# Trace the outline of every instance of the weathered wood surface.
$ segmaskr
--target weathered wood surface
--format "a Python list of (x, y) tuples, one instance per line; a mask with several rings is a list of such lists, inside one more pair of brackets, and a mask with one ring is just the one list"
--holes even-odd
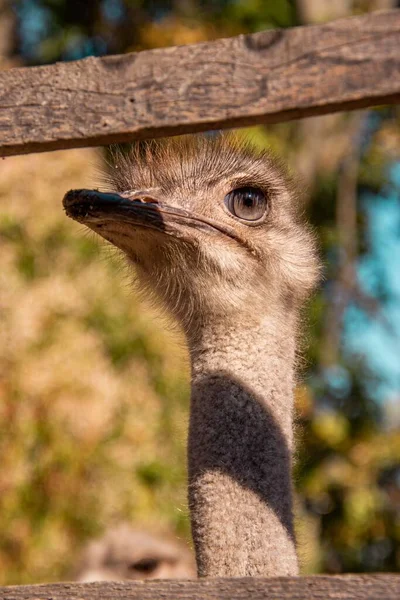
[(37, 67), (16, 69), (0, 72), (0, 156), (73, 147), (100, 145), (132, 139), (280, 121), (337, 111), (400, 102), (400, 9), (345, 19), (322, 25), (270, 31), (188, 46), (176, 47)]
[(238, 579), (223, 579), (191, 581), (183, 581), (173, 580), (125, 583), (113, 582), (88, 584), (62, 583), (57, 584), (0, 588), (0, 600), (161, 600), (277, 600), (400, 600), (400, 575), (385, 575), (316, 576), (312, 577), (260, 579), (256, 578)]

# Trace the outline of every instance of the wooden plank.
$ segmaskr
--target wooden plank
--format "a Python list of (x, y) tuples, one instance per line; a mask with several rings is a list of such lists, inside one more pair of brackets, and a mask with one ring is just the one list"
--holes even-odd
[(320, 576), (293, 578), (277, 578), (267, 579), (257, 578), (235, 579), (216, 579), (192, 581), (173, 580), (138, 582), (110, 582), (86, 584), (66, 583), (43, 585), (7, 587), (0, 589), (0, 600), (161, 600), (249, 600), (322, 600), (338, 599), (343, 600), (398, 600), (400, 596), (400, 575), (364, 575)]
[(15, 69), (0, 72), (0, 156), (65, 148), (100, 145), (137, 138), (153, 137), (279, 121), (400, 101), (400, 9), (345, 19), (323, 25), (268, 31), (189, 46), (175, 47), (38, 67)]

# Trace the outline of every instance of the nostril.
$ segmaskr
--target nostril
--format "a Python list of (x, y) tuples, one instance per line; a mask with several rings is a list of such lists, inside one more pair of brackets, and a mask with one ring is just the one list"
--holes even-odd
[(140, 202), (146, 204), (160, 204), (160, 201), (152, 193), (148, 193), (142, 190), (143, 191), (127, 191), (120, 194), (123, 197), (129, 199), (133, 201)]
[(152, 204), (159, 204), (159, 202), (156, 198), (149, 196), (142, 196), (144, 197), (139, 197), (135, 199), (140, 201), (140, 202)]

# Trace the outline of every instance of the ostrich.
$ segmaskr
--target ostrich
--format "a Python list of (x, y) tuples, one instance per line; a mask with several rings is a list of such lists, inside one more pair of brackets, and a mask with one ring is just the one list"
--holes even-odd
[(113, 527), (109, 528), (101, 538), (91, 541), (84, 550), (75, 568), (74, 579), (81, 582), (145, 579), (193, 578), (195, 573), (192, 555), (186, 547), (173, 540), (135, 529), (126, 523), (121, 523)]
[(300, 218), (295, 185), (267, 152), (257, 152), (249, 145), (222, 135), (213, 137), (191, 136), (178, 140), (138, 142), (126, 153), (116, 150), (112, 156), (107, 177), (109, 191), (73, 190), (64, 195), (64, 206), (68, 216), (85, 225), (122, 251), (136, 269), (139, 285), (159, 301), (181, 326), (186, 337), (191, 363), (191, 401), (188, 446), (188, 493), (192, 532), (199, 576), (216, 577), (297, 575), (298, 569), (292, 515), (291, 464), (293, 443), (292, 422), (296, 340), (301, 306), (316, 283), (318, 270), (313, 237)]

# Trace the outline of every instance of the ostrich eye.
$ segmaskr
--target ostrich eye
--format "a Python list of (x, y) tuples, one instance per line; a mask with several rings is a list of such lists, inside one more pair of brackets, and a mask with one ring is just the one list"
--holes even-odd
[(232, 214), (240, 219), (247, 221), (258, 221), (263, 217), (267, 209), (267, 199), (264, 193), (261, 189), (252, 187), (241, 187), (233, 190), (227, 194), (224, 201), (226, 206), (231, 213)]
[(129, 565), (129, 570), (138, 572), (144, 574), (149, 574), (155, 571), (159, 565), (159, 560), (150, 558), (147, 559), (145, 558), (140, 560)]

